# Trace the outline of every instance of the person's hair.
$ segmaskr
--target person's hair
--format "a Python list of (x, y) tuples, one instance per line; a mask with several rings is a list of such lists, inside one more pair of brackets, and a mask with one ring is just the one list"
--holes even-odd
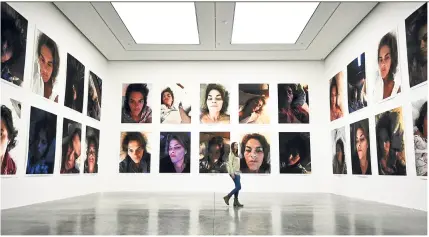
[(368, 151), (367, 155), (369, 158), (370, 154), (370, 142), (369, 131), (367, 122), (364, 122), (368, 120), (361, 120), (363, 121), (356, 122), (354, 125), (354, 133), (351, 135), (355, 136), (352, 138), (353, 143), (354, 141), (353, 148), (354, 150), (357, 155), (356, 142), (356, 138), (357, 130), (360, 129), (362, 130), (365, 137), (367, 141), (368, 145)]
[[(44, 115), (46, 119), (43, 119), (35, 123), (34, 132), (32, 142), (32, 152), (33, 156), (38, 152), (37, 150), (38, 148), (38, 144), (40, 137), (39, 137), (42, 130), (46, 131), (47, 148), (42, 156), (43, 157), (45, 157), (48, 153), (51, 145), (55, 145), (56, 144), (51, 144), (52, 140), (55, 138), (56, 134), (56, 128), (51, 125), (55, 125), (55, 118), (48, 115)], [(39, 161), (33, 158), (34, 159), (31, 159), (31, 163), (34, 164), (38, 162)]]
[(424, 127), (423, 129), (424, 123), (424, 119), (427, 118), (427, 100), (422, 106), (420, 109), (419, 116), (415, 122), (416, 125), (418, 129), (422, 134), (424, 129)]
[(390, 51), (391, 59), (391, 65), (389, 69), (389, 72), (387, 76), (389, 79), (393, 79), (393, 78), (396, 73), (397, 68), (398, 64), (398, 53), (397, 40), (395, 35), (391, 33), (386, 33), (388, 34), (384, 35), (380, 41), (378, 48), (377, 58), (377, 62), (379, 61), (380, 51), (383, 46), (385, 46), (389, 47)]
[(94, 170), (97, 171), (98, 167), (98, 145), (97, 138), (94, 136), (89, 136), (87, 139), (87, 149), (86, 154), (87, 152), (87, 157), (84, 163), (84, 171), (89, 172), (88, 157), (89, 151), (89, 147), (90, 149), (91, 144), (94, 145), (95, 149), (95, 163)]
[(185, 133), (172, 133), (167, 136), (166, 147), (165, 146), (166, 152), (166, 153), (170, 159), (169, 155), (169, 146), (171, 141), (174, 140), (175, 140), (180, 143), (181, 146), (186, 150), (186, 154), (184, 156), (184, 162), (187, 163), (190, 161), (190, 147), (189, 134)]
[(168, 92), (169, 93), (171, 94), (172, 98), (172, 106), (174, 103), (174, 94), (172, 90), (170, 90), (172, 89), (168, 87), (162, 91), (161, 94), (161, 104), (163, 104), (163, 97), (164, 93)]
[(37, 54), (39, 57), (41, 54), (41, 50), (42, 46), (45, 46), (51, 51), (53, 59), (53, 68), (51, 76), (49, 80), (50, 83), (53, 84), (55, 83), (58, 73), (60, 64), (60, 58), (58, 49), (57, 45), (53, 40), (43, 33), (41, 33), (38, 39)]
[[(264, 154), (264, 156), (263, 161), (261, 165), (260, 170), (265, 170), (269, 169), (269, 163), (270, 146), (268, 142), (264, 136), (260, 134), (256, 133), (251, 133), (253, 134), (248, 134), (243, 137), (240, 146), (240, 150), (241, 154), (243, 157), (244, 159), (244, 154), (247, 142), (251, 139), (255, 139), (259, 141), (262, 147)], [(244, 162), (245, 167), (244, 168), (248, 169), (246, 162)]]
[(225, 161), (223, 160), (225, 152), (224, 139), (220, 136), (214, 136), (208, 141), (207, 152), (208, 150), (207, 154), (210, 154), (210, 148), (213, 146), (219, 146), (220, 151), (220, 155), (219, 160), (221, 162)]
[[(336, 147), (339, 146), (342, 152), (343, 156), (343, 161), (344, 159), (345, 154), (344, 149), (344, 144), (342, 140), (343, 139), (338, 139), (336, 143)], [(335, 157), (337, 157), (336, 151), (335, 153)]]
[(80, 128), (76, 128), (72, 133), (70, 137), (70, 142), (72, 145), (73, 139), (76, 135), (80, 138), (78, 139), (81, 140), (81, 130)]
[[(68, 54), (67, 61), (67, 68), (66, 79), (67, 79), (65, 95), (65, 105), (71, 108), (75, 106), (76, 110), (82, 111), (83, 103), (83, 86), (85, 69), (83, 65), (76, 59), (72, 56)], [(74, 99), (74, 94), (73, 87), (75, 88), (76, 94), (76, 102)]]
[(221, 114), (225, 114), (228, 108), (229, 102), (229, 94), (222, 85), (218, 84), (208, 84), (207, 88), (206, 88), (204, 100), (204, 104), (202, 108), (202, 113), (205, 114), (209, 113), (208, 107), (207, 104), (207, 99), (209, 94), (212, 90), (216, 90), (219, 91), (223, 101), (222, 107), (220, 113)]
[(13, 119), (11, 110), (4, 105), (2, 105), (1, 108), (1, 119), (4, 123), (5, 124), (8, 135), (9, 143), (7, 146), (6, 151), (8, 152), (13, 149), (16, 145), (16, 138), (18, 134), (18, 132), (15, 128), (13, 123)]
[(335, 103), (335, 106), (338, 106), (338, 102), (339, 92), (336, 77), (335, 79), (335, 75), (331, 80), (329, 93), (330, 97), (330, 101), (332, 98), (332, 93), (331, 95), (332, 89), (332, 88), (336, 87), (335, 88), (337, 95)]
[(127, 153), (128, 151), (128, 143), (132, 141), (136, 141), (139, 142), (140, 146), (144, 149), (144, 153), (148, 152), (146, 150), (147, 141), (145, 137), (139, 132), (127, 132), (123, 140), (122, 144), (122, 148), (123, 152)]
[(244, 112), (248, 111), (249, 107), (252, 106), (254, 101), (262, 101), (263, 104), (261, 108), (257, 111), (256, 111), (257, 113), (261, 112), (263, 108), (266, 104), (265, 97), (263, 96), (255, 96), (251, 98), (246, 101), (243, 107), (242, 111)]
[[(26, 41), (25, 37), (26, 29), (26, 25), (19, 26), (21, 25), (16, 21), (20, 22), (16, 16), (12, 16), (6, 12), (3, 8), (8, 5), (4, 3), (1, 3), (2, 12), (1, 23), (1, 54), (2, 56), (9, 51), (12, 54), (10, 59), (4, 63), (12, 65), (25, 53), (25, 48)], [(8, 47), (3, 47), (6, 43)]]
[(131, 93), (133, 92), (137, 92), (141, 93), (144, 99), (144, 104), (142, 109), (144, 109), (146, 107), (147, 103), (147, 98), (149, 93), (149, 89), (148, 89), (146, 84), (129, 84), (126, 91), (125, 96), (124, 104), (124, 108), (127, 113), (130, 113), (129, 101)]

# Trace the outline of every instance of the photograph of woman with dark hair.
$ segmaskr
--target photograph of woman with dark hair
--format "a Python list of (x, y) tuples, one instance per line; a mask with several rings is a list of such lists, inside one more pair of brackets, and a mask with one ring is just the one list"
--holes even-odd
[(345, 145), (346, 141), (345, 136), (345, 127), (344, 127), (333, 130), (332, 133), (331, 131), (333, 142), (333, 159), (332, 163), (333, 167), (333, 174), (347, 174), (347, 167), (345, 157)]
[(239, 122), (246, 124), (268, 124), (270, 120), (265, 108), (268, 102), (269, 98), (269, 84), (239, 84)]
[(247, 134), (243, 136), (240, 146), (241, 158), (240, 164), (240, 168), (242, 173), (270, 173), (270, 145), (268, 141), (265, 136), (257, 133), (253, 133), (251, 134)]
[(279, 123), (309, 123), (309, 112), (308, 89), (308, 85), (298, 84), (278, 84), (278, 114)]
[(217, 133), (212, 133), (200, 132), (200, 145), (205, 144), (206, 149), (202, 155), (204, 158), (200, 158), (199, 165), (199, 173), (227, 173), (227, 164), (229, 144), (230, 135), (229, 132), (222, 133), (216, 132)]
[(343, 109), (343, 104), (342, 95), (343, 89), (342, 91), (343, 72), (340, 72), (334, 76), (330, 81), (330, 91), (329, 89), (330, 95), (330, 120), (333, 121), (340, 118), (344, 116)]
[(30, 124), (29, 137), (29, 144), (27, 165), (26, 174), (53, 174), (55, 159), (56, 138), (57, 120), (57, 116), (53, 114), (31, 106)]
[(390, 98), (401, 92), (401, 78), (399, 70), (399, 61), (397, 37), (395, 32), (390, 32), (382, 37), (378, 45), (377, 55), (378, 63), (378, 71), (376, 80), (374, 88), (374, 98), (377, 103), (387, 98)]
[(152, 123), (152, 110), (148, 104), (149, 86), (146, 84), (123, 84), (123, 95), (122, 116), (122, 120), (121, 118), (122, 123)]
[(414, 149), (416, 164), (416, 170), (417, 176), (427, 176), (427, 155), (428, 151), (427, 142), (427, 99), (423, 100), (419, 100), (412, 103), (413, 109), (414, 133)]
[(179, 83), (166, 87), (161, 93), (161, 114), (160, 118), (162, 123), (169, 124), (187, 124), (191, 123), (190, 110), (191, 112), (191, 105), (189, 101), (186, 101), (190, 98), (185, 90), (185, 86)]
[[(1, 154), (0, 152), (1, 158), (1, 175), (15, 175), (17, 170), (16, 166), (16, 162), (14, 161), (14, 157), (12, 157), (11, 152), (17, 144), (17, 139), (18, 131), (16, 127), (16, 118), (13, 117), (11, 108), (10, 110), (6, 105), (1, 105), (1, 135), (0, 144)], [(20, 106), (19, 102), (13, 101), (15, 102)]]
[(101, 115), (101, 110), (102, 88), (102, 82), (101, 78), (100, 78), (92, 72), (90, 71), (89, 75), (88, 88), (88, 98), (87, 111), (87, 115), (99, 121), (100, 121)]
[(201, 97), (202, 97), (201, 101), (202, 105), (201, 106), (201, 112), (200, 119), (201, 123), (206, 124), (219, 123), (226, 124), (230, 124), (230, 116), (228, 113), (229, 97), (229, 93), (223, 85), (217, 84), (201, 84)]
[(161, 132), (161, 145), (160, 152), (161, 150), (160, 159), (160, 173), (190, 173), (190, 132), (170, 132), (172, 133), (165, 132)]
[(43, 96), (48, 99), (54, 101), (58, 103), (57, 79), (60, 69), (60, 56), (59, 49), (56, 43), (50, 38), (42, 32), (38, 31), (38, 36), (36, 48), (36, 52), (33, 70), (32, 91), (37, 94)]
[(427, 13), (427, 3), (425, 3), (414, 12), (405, 20), (406, 30), (407, 53), (408, 61), (408, 69), (409, 73), (410, 87), (420, 84), (427, 81), (427, 24), (428, 20)]
[(81, 149), (81, 124), (71, 120), (64, 118), (63, 127), (62, 153), (62, 160), (60, 174), (68, 173), (80, 173)]
[(279, 135), (280, 166), (280, 173), (290, 173), (311, 174), (311, 163), (310, 140), (310, 133), (306, 132), (280, 132)]
[(151, 155), (148, 150), (148, 141), (145, 135), (140, 132), (123, 132), (121, 136), (121, 160), (122, 160), (119, 164), (119, 173), (150, 173), (150, 167)]
[(371, 162), (370, 145), (369, 130), (368, 119), (365, 119), (354, 123), (350, 125), (350, 135), (352, 159), (352, 173), (358, 175), (372, 175)]
[(397, 108), (377, 115), (375, 116), (376, 122), (377, 155), (378, 159), (378, 165), (379, 175), (406, 175), (406, 164), (404, 144), (403, 135), (404, 135), (402, 115), (402, 108)]
[(86, 131), (86, 142), (87, 146), (86, 151), (86, 159), (84, 163), (84, 173), (98, 173), (98, 165), (99, 143), (99, 130), (91, 127), (87, 126)]
[(64, 104), (65, 106), (82, 113), (83, 105), (83, 101), (84, 79), (85, 69), (84, 65), (71, 55), (67, 53), (67, 69), (66, 82), (65, 99)]
[(27, 33), (28, 21), (5, 2), (1, 2), (1, 78), (16, 85), (21, 86), (24, 79), (24, 74), (25, 58), (27, 39)]
[(223, 198), (226, 204), (229, 205), (229, 201), (232, 196), (234, 196), (234, 201), (233, 206), (236, 207), (243, 207), (243, 205), (239, 202), (238, 198), (239, 192), (241, 190), (240, 163), (240, 159), (238, 153), (238, 143), (234, 141), (231, 145), (230, 154), (229, 152), (227, 167), (228, 172), (234, 183), (235, 188)]
[(347, 65), (348, 102), (348, 107), (349, 113), (354, 112), (367, 106), (366, 89), (366, 82), (365, 59), (365, 53), (362, 53), (359, 57), (355, 58), (351, 63)]

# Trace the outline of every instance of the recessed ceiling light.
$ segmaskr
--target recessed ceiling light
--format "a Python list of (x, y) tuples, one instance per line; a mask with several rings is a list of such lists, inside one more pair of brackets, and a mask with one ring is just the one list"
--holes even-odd
[(295, 44), (297, 40), (319, 4), (318, 2), (236, 2), (231, 43), (234, 44)]
[(195, 6), (194, 2), (112, 2), (113, 6), (137, 44), (199, 44), (199, 38), (196, 17)]

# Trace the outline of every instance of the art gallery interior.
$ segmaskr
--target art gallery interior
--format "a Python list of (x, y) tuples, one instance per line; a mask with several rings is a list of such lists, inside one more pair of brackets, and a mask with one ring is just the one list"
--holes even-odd
[[(1, 235), (308, 235), (427, 235), (427, 2), (252, 2), (211, 1), (189, 2), (77, 2), (2, 2), (1, 122)], [(228, 206), (224, 198), (236, 185), (238, 176), (241, 181), (238, 198), (231, 193)]]

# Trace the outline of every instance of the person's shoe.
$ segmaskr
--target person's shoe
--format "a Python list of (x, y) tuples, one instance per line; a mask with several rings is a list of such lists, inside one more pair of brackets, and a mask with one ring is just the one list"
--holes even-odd
[(226, 205), (229, 205), (229, 201), (231, 197), (232, 196), (226, 195), (228, 196), (223, 197), (224, 201), (225, 201)]
[(238, 198), (234, 198), (234, 205), (233, 203), (234, 207), (243, 207), (243, 206), (238, 200)]

